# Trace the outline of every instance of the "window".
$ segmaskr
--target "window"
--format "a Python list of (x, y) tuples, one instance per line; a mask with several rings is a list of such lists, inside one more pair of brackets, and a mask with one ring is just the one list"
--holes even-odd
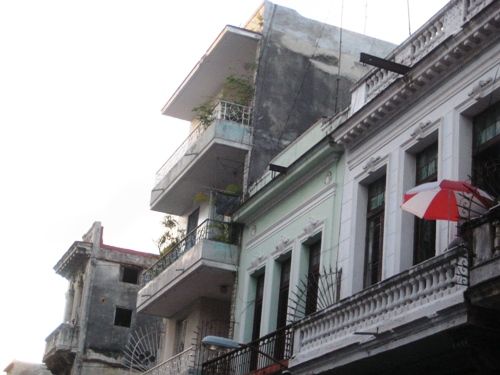
[(132, 311), (133, 310), (124, 308), (116, 307), (115, 312), (114, 326), (130, 327), (131, 325), (132, 315)]
[(195, 245), (196, 243), (197, 231), (194, 229), (196, 229), (198, 225), (199, 213), (199, 208), (198, 208), (194, 211), (188, 216), (187, 229), (186, 248), (188, 249)]
[(320, 273), (320, 261), (321, 241), (317, 241), (309, 246), (309, 255), (308, 274), (308, 278), (306, 299), (305, 314), (309, 315), (317, 311), (318, 285)]
[(481, 188), (496, 197), (500, 197), (500, 102), (498, 102), (473, 118), (473, 184)]
[(367, 287), (381, 280), (383, 243), (384, 221), (385, 191), (386, 179), (385, 175), (368, 186), (367, 222), (366, 225), (366, 240), (364, 266), (364, 287)]
[(139, 269), (131, 267), (123, 266), (121, 270), (121, 281), (124, 282), (134, 284), (138, 284), (139, 278), (139, 273), (140, 273)]
[[(417, 264), (434, 256), (435, 255), (436, 225), (435, 221), (424, 220), (416, 217), (415, 219), (414, 232), (414, 244), (413, 263)], [(438, 144), (437, 141), (420, 152), (416, 155), (416, 185), (437, 180), (437, 166)]]
[[(264, 286), (265, 275), (264, 273), (256, 277), (256, 289), (254, 307), (254, 312), (252, 334), (252, 341), (257, 340), (260, 336), (260, 327), (261, 323), (263, 302)], [(254, 370), (257, 368), (259, 352), (252, 350), (250, 361), (250, 370)]]
[(281, 263), (281, 267), (280, 280), (278, 302), (277, 321), (276, 325), (277, 329), (286, 326), (287, 319), (288, 297), (289, 291), (290, 273), (291, 259), (289, 258)]
[[(282, 262), (281, 265), (280, 280), (278, 301), (277, 322), (276, 327), (279, 331), (279, 329), (285, 327), (287, 323), (288, 297), (289, 291), (290, 277), (291, 259), (289, 258)], [(274, 359), (283, 359), (285, 349), (286, 341), (286, 337), (285, 332), (280, 332), (276, 337), (274, 352)]]

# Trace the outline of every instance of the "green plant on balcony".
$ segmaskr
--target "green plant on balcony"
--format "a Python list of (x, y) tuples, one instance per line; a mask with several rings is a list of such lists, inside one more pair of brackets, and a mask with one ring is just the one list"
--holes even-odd
[[(219, 100), (225, 101), (244, 106), (250, 106), (254, 93), (254, 87), (251, 78), (246, 76), (242, 76), (230, 75), (225, 79)], [(216, 101), (210, 100), (201, 105), (193, 108), (193, 112), (195, 113), (195, 117), (205, 129), (212, 124), (215, 118), (214, 112)]]
[(226, 78), (222, 90), (221, 97), (222, 95), (222, 100), (245, 106), (249, 106), (253, 98), (254, 92), (254, 87), (252, 83), (251, 78), (244, 76), (239, 76), (231, 75)]
[(215, 241), (225, 243), (231, 243), (232, 239), (232, 234), (231, 227), (230, 223), (224, 222), (212, 221), (209, 225), (209, 232), (210, 234), (209, 239)]
[(155, 242), (158, 248), (160, 255), (163, 256), (167, 254), (172, 251), (179, 242), (183, 239), (185, 234), (185, 230), (179, 228), (179, 224), (177, 220), (174, 216), (170, 215), (166, 215), (161, 222), (161, 224), (164, 229), (163, 233)]
[(200, 122), (201, 126), (205, 129), (214, 121), (214, 107), (213, 103), (209, 101), (197, 107), (193, 108), (193, 112), (195, 113), (195, 118)]

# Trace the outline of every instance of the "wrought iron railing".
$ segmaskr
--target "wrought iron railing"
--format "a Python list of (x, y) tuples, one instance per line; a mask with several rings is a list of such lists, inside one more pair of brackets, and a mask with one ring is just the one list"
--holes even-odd
[(251, 119), (251, 107), (241, 105), (225, 101), (220, 101), (215, 107), (213, 113), (214, 119), (218, 119), (231, 121), (239, 123), (243, 125), (250, 125)]
[(155, 183), (159, 183), (172, 168), (186, 153), (188, 149), (205, 131), (215, 120), (225, 120), (230, 121), (244, 125), (250, 125), (252, 108), (238, 104), (222, 101), (221, 101), (212, 109), (212, 122), (208, 125), (200, 122), (177, 149), (173, 153), (165, 163), (159, 169), (156, 174)]
[(194, 359), (195, 351), (193, 347), (191, 347), (186, 350), (170, 358), (166, 361), (154, 367), (143, 373), (143, 375), (184, 375), (190, 374), (194, 366)]
[(287, 367), (288, 359), (290, 359), (293, 351), (293, 331), (294, 325), (289, 325), (248, 344), (239, 349), (237, 349), (204, 363), (202, 367), (202, 375), (241, 375), (248, 374), (256, 370), (267, 369), (266, 373), (270, 374), (283, 369), (283, 367)]
[(150, 281), (171, 265), (185, 253), (202, 240), (209, 240), (231, 244), (237, 244), (239, 237), (239, 231), (236, 225), (230, 223), (207, 219), (196, 228), (190, 232), (168, 252), (162, 256), (159, 260), (143, 273), (141, 280), (141, 284), (143, 285)]

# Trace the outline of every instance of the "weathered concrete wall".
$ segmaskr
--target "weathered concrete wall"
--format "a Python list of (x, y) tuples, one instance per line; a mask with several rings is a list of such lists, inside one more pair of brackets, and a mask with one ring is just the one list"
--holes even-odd
[[(181, 311), (174, 317), (170, 319), (166, 319), (167, 323), (166, 330), (163, 340), (164, 344), (160, 360), (162, 362), (167, 360), (176, 354), (176, 348), (174, 347), (176, 340), (176, 322), (183, 320), (187, 320), (186, 330), (184, 340), (185, 345), (184, 349), (194, 346), (202, 350), (200, 340), (207, 335), (215, 335), (227, 337), (229, 330), (229, 302), (206, 298), (200, 298), (187, 308)], [(204, 355), (196, 352), (197, 359)]]
[[(102, 260), (96, 260), (94, 279), (90, 299), (90, 307), (87, 324), (86, 351), (90, 350), (116, 359), (120, 359), (130, 334), (136, 327), (154, 324), (159, 320), (157, 318), (141, 314), (135, 312), (137, 293), (140, 287), (139, 285), (120, 281), (120, 274), (121, 264)], [(116, 307), (126, 308), (132, 310), (132, 322), (130, 327), (114, 326), (115, 311)]]
[(256, 181), (266, 169), (270, 160), (322, 116), (330, 116), (350, 104), (350, 87), (370, 69), (358, 62), (360, 51), (385, 57), (394, 47), (392, 44), (346, 30), (342, 30), (341, 72), (338, 76), (340, 29), (338, 28), (305, 18), (292, 10), (266, 2), (263, 37), (261, 43), (257, 74), (253, 119), (254, 133), (254, 147), (251, 152), (248, 176), (248, 185)]

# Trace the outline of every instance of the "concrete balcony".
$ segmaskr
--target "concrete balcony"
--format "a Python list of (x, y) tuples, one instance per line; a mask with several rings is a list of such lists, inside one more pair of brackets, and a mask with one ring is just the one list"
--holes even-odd
[[(430, 353), (434, 346), (440, 348), (443, 344), (443, 337), (449, 337), (443, 332), (463, 326), (467, 323), (467, 314), (464, 293), (468, 284), (468, 260), (465, 248), (457, 247), (362, 291), (306, 318), (295, 326), (293, 356), (289, 365), (293, 373), (307, 373), (310, 363), (315, 363), (315, 368), (330, 369), (346, 366), (363, 358), (379, 355), (412, 343), (415, 356), (418, 351), (426, 350)], [(431, 337), (433, 341), (422, 343)]]
[(63, 373), (65, 369), (70, 369), (72, 365), (77, 349), (78, 341), (78, 327), (69, 323), (63, 323), (46, 338), (46, 345), (43, 360), (47, 367), (54, 373)]
[(464, 230), (469, 232), (472, 238), (472, 266), (470, 272), (470, 289), (468, 292), (468, 296), (472, 304), (497, 311), (500, 311), (500, 205), (497, 205), (489, 210), (485, 215), (476, 219), (472, 220), (464, 226)]
[(143, 288), (139, 291), (137, 306), (138, 312), (169, 318), (201, 297), (205, 297), (218, 300), (229, 301), (239, 256), (239, 248), (237, 244), (239, 240), (239, 233), (237, 228), (229, 223), (207, 220), (191, 232), (168, 253), (163, 256), (150, 268), (143, 273)]
[(208, 127), (202, 124), (197, 127), (159, 170), (156, 176), (156, 183), (151, 195), (150, 209), (180, 216), (184, 215), (192, 206), (194, 195), (209, 186), (213, 189), (224, 190), (230, 184), (242, 185), (242, 180), (245, 157), (251, 147), (252, 137), (251, 127), (248, 125), (250, 121), (250, 108), (226, 102), (221, 102), (214, 108), (213, 121)]

